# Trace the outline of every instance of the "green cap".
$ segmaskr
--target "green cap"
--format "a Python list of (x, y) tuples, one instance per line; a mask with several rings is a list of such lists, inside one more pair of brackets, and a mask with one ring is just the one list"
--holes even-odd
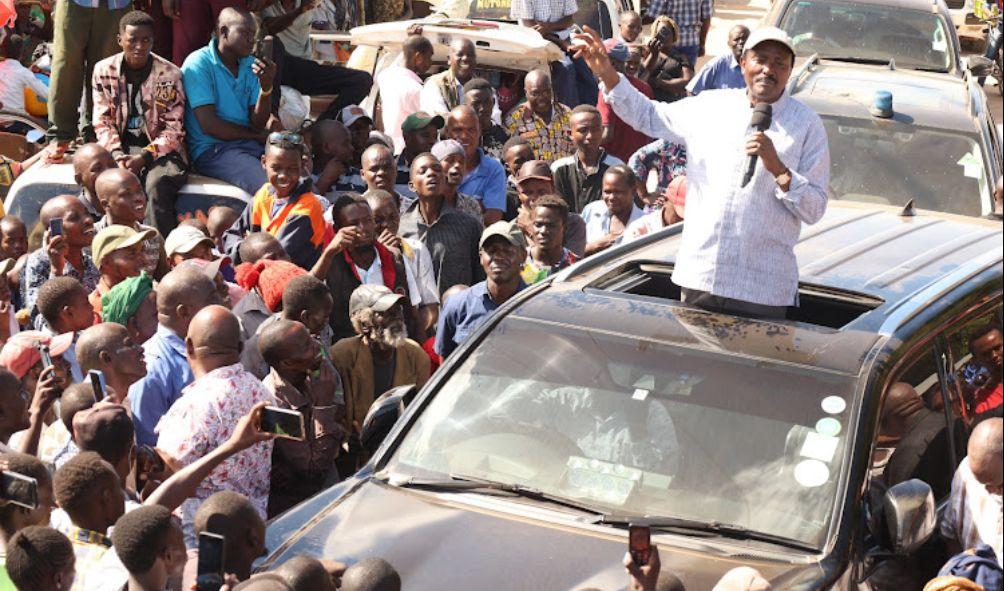
[(431, 123), (441, 130), (444, 126), (444, 121), (443, 117), (437, 115), (433, 116), (423, 111), (418, 111), (408, 116), (402, 124), (401, 128), (404, 133), (420, 130), (426, 127)]
[(122, 225), (109, 225), (96, 234), (92, 242), (92, 255), (95, 266), (100, 269), (101, 264), (105, 256), (113, 251), (132, 246), (156, 236), (156, 230), (148, 229), (138, 232), (132, 228)]
[(493, 237), (501, 237), (513, 245), (522, 248), (526, 246), (523, 232), (515, 222), (498, 221), (485, 228), (482, 233), (478, 247), (483, 249), (486, 242)]

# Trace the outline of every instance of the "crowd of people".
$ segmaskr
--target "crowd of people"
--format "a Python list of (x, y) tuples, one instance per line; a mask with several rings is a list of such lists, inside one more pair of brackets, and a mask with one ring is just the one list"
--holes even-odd
[[(410, 29), (399, 59), (376, 75), (312, 60), (309, 35), (312, 25), (338, 28), (409, 17), (409, 1), (231, 0), (60, 0), (4, 29), (0, 98), (6, 110), (25, 111), (25, 87), (47, 100), (47, 146), (28, 161), (8, 163), (13, 177), (29, 167), (70, 162), (80, 191), (45, 200), (35, 229), (9, 214), (0, 222), (0, 398), (0, 471), (35, 480), (38, 494), (33, 508), (3, 500), (0, 516), (0, 590), (189, 590), (195, 582), (200, 533), (223, 535), (229, 589), (399, 589), (402, 577), (381, 557), (362, 557), (350, 566), (302, 556), (252, 577), (253, 562), (264, 554), (264, 522), (356, 472), (373, 450), (361, 440), (367, 412), (378, 396), (398, 386), (421, 385), (492, 313), (522, 290), (587, 257), (682, 221), (686, 230), (673, 278), (691, 306), (761, 318), (782, 318), (797, 301), (797, 267), (792, 249), (803, 225), (817, 222), (825, 212), (829, 161), (825, 131), (814, 112), (783, 93), (795, 59), (791, 42), (780, 30), (732, 28), (728, 52), (697, 69), (711, 23), (711, 0), (651, 1), (645, 16), (626, 10), (614, 38), (571, 34), (576, 2), (513, 1), (511, 17), (567, 51), (561, 62), (528, 72), (519, 84), (526, 100), (503, 110), (503, 96), (478, 71), (478, 49), (466, 38), (451, 42), (446, 67), (432, 75), (434, 46), (419, 26)], [(989, 417), (974, 430), (940, 531), (961, 556), (986, 556), (1001, 571), (1001, 419)], [(178, 221), (176, 198), (191, 171), (229, 182), (253, 196), (244, 211), (216, 205), (204, 217)], [(338, 95), (314, 118), (287, 130), (280, 117), (282, 86), (310, 95)], [(683, 589), (681, 581), (660, 569), (657, 549), (645, 567), (624, 559), (631, 589)], [(278, 438), (261, 425), (266, 405), (300, 413), (302, 438)], [(46, 86), (20, 64), (33, 39), (52, 42), (51, 78)], [(758, 572), (737, 568), (715, 590), (770, 588)], [(750, 106), (772, 103), (776, 129), (749, 133)], [(1001, 354), (987, 358), (1000, 404)], [(734, 177), (751, 155), (761, 162), (741, 186)], [(377, 85), (381, 106), (375, 114), (359, 106)]]

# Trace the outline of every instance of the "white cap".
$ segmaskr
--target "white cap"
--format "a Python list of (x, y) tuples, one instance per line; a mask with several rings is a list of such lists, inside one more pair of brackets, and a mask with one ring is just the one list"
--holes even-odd
[(785, 46), (794, 56), (795, 52), (791, 38), (785, 31), (776, 27), (768, 26), (759, 28), (751, 32), (750, 36), (744, 45), (744, 51), (752, 49), (762, 43), (769, 41), (777, 42)]
[(365, 118), (371, 125), (373, 122), (372, 118), (367, 114), (365, 110), (357, 105), (348, 105), (341, 110), (340, 117), (344, 125), (348, 127), (360, 119)]
[(193, 226), (184, 224), (178, 226), (170, 232), (165, 241), (165, 249), (167, 256), (171, 256), (177, 253), (186, 254), (203, 241), (207, 241), (213, 245), (213, 240), (197, 228)]

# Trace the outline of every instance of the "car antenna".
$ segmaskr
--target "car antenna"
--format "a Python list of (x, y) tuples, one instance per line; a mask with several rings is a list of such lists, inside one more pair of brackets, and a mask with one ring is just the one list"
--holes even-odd
[(914, 206), (914, 200), (912, 197), (905, 205), (901, 211), (899, 215), (902, 217), (914, 217), (916, 214)]
[(888, 68), (893, 71), (897, 70), (896, 69), (896, 66), (894, 58), (890, 58), (889, 65), (888, 63)]

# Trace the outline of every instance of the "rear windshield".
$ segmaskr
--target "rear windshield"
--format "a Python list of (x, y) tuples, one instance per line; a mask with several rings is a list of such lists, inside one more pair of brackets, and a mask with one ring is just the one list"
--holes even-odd
[[(613, 35), (610, 24), (609, 8), (600, 0), (577, 0), (578, 9), (572, 20), (581, 27), (587, 25), (600, 33), (601, 37), (608, 38)], [(471, 0), (468, 18), (475, 19), (500, 20), (510, 20), (511, 0)]]

